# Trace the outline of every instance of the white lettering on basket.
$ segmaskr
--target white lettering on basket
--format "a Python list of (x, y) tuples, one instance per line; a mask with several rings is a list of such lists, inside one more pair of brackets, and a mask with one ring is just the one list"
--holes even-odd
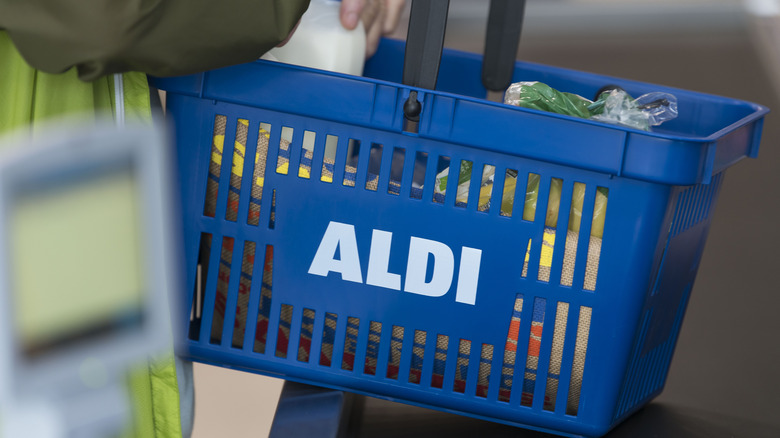
[[(325, 233), (309, 269), (308, 274), (327, 276), (329, 272), (337, 272), (341, 274), (343, 280), (359, 283), (363, 282), (354, 227), (353, 225), (330, 221)], [(336, 259), (336, 250), (339, 250), (340, 259)]]
[[(451, 248), (442, 242), (411, 236), (403, 291), (415, 294), (433, 297), (442, 297), (448, 293), (453, 283), (455, 270), (455, 257)], [(340, 274), (342, 280), (363, 283), (363, 278), (354, 225), (331, 221), (327, 228), (307, 273), (326, 277), (331, 272)], [(373, 229), (365, 284), (401, 291), (402, 275), (389, 272), (390, 252), (393, 236), (391, 232)], [(482, 250), (463, 246), (461, 250), (457, 280), (455, 301), (474, 306), (476, 299)]]

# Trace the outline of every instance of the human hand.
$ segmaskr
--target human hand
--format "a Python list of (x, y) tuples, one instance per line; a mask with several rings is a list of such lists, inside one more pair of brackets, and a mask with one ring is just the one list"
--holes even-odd
[(397, 27), (401, 13), (405, 5), (405, 0), (342, 0), (340, 11), (340, 17), (342, 25), (347, 29), (351, 30), (357, 27), (359, 19), (363, 21), (366, 32), (366, 56), (370, 57), (376, 52), (380, 38), (384, 35), (392, 33)]

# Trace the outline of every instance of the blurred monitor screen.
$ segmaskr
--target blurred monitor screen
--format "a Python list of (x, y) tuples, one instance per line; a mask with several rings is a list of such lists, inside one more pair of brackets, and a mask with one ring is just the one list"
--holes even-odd
[(14, 196), (10, 220), (10, 256), (15, 322), (19, 346), (24, 356), (33, 359), (51, 351), (140, 326), (143, 318), (144, 273), (139, 185), (129, 159), (122, 164), (74, 175), (53, 183), (38, 182), (22, 189)]

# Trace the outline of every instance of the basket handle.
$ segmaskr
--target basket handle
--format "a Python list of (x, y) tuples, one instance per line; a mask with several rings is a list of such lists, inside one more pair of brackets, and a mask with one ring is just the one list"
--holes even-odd
[[(406, 85), (420, 88), (435, 89), (442, 52), (449, 5), (449, 0), (412, 0), (404, 61), (403, 82)], [(406, 131), (417, 132), (421, 107), (420, 103), (417, 99), (417, 91), (411, 91), (409, 96), (403, 107), (405, 118), (407, 122)]]
[(485, 88), (490, 91), (502, 91), (508, 88), (512, 79), (524, 15), (526, 0), (491, 0), (486, 35), (482, 75), (482, 82)]
[[(449, 0), (412, 0), (404, 60), (403, 81), (404, 85), (435, 90), (443, 48), (449, 4)], [(525, 0), (491, 0), (485, 44), (485, 54), (482, 73), (482, 82), (486, 89), (493, 91), (502, 91), (508, 87), (512, 79), (525, 8)], [(422, 109), (417, 91), (412, 90), (404, 105), (405, 131), (417, 133)]]

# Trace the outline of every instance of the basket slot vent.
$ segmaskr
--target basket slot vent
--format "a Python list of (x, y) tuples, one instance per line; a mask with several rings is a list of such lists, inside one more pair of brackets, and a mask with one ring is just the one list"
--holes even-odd
[(544, 233), (540, 250), (540, 259), (538, 276), (537, 277), (539, 281), (550, 282), (550, 277), (555, 246), (555, 237), (558, 219), (563, 181), (558, 178), (552, 178), (548, 199), (547, 210)]
[(618, 419), (630, 411), (637, 405), (642, 403), (649, 397), (662, 388), (666, 378), (685, 311), (690, 295), (692, 283), (688, 283), (681, 301), (676, 310), (675, 318), (668, 338), (644, 355), (640, 354), (647, 339), (648, 330), (652, 327), (652, 313), (654, 309), (646, 310), (642, 323), (642, 331), (631, 361), (616, 412), (615, 419)]
[[(540, 406), (547, 411), (555, 411), (558, 398), (562, 370), (568, 373), (569, 369), (563, 366), (563, 359), (566, 354), (564, 348), (569, 344), (568, 350), (572, 350), (572, 341), (575, 351), (569, 391), (577, 390), (575, 397), (568, 400), (570, 411), (573, 403), (578, 403), (590, 321), (590, 308), (582, 307), (579, 326), (571, 328), (568, 343), (566, 343), (570, 304), (566, 302), (558, 302), (553, 322), (553, 330), (543, 337), (545, 320), (547, 311), (547, 299), (536, 297), (534, 301), (528, 335), (528, 345), (523, 375), (517, 375), (517, 381), (522, 383), (520, 402), (521, 406), (532, 407), (534, 403), (534, 394), (537, 389), (537, 377), (543, 345), (549, 345), (550, 353), (549, 364), (541, 376), (546, 376), (543, 401)], [(518, 358), (517, 354), (520, 335), (524, 298), (522, 294), (518, 294), (515, 300), (505, 346), (498, 395), (498, 402), (509, 403), (512, 395)], [(480, 375), (477, 387), (477, 396), (487, 397), (488, 392), (487, 385), (490, 373), (490, 365), (492, 361), (492, 350), (483, 344), (480, 367)], [(574, 328), (578, 329), (575, 340)], [(573, 408), (575, 413), (577, 408), (575, 404)]]
[(203, 315), (203, 305), (205, 298), (206, 285), (208, 279), (210, 250), (212, 243), (212, 234), (203, 232), (200, 236), (198, 254), (198, 262), (196, 268), (196, 273), (190, 317), (189, 335), (189, 339), (195, 340), (199, 339), (200, 328)]
[(390, 341), (390, 349), (388, 361), (387, 378), (394, 379), (398, 379), (402, 349), (404, 332), (404, 327), (397, 326), (393, 326)]
[(316, 313), (314, 309), (304, 308), (301, 321), (301, 327), (299, 340), (297, 361), (309, 363), (310, 358), (314, 324)]
[(723, 173), (719, 173), (713, 177), (709, 187), (709, 193), (707, 201), (706, 208), (703, 214), (702, 220), (709, 218), (711, 214), (721, 186), (722, 179)]
[(270, 135), (271, 125), (265, 123), (261, 123), (258, 132), (258, 138), (254, 161), (254, 167), (252, 176), (251, 191), (249, 203), (249, 208), (247, 220), (247, 224), (257, 226), (259, 223), (261, 202), (262, 198)]
[(521, 277), (525, 278), (527, 277), (529, 261), (530, 261), (530, 256), (532, 244), (533, 239), (529, 238), (527, 246), (523, 263), (523, 267), (521, 273)]
[[(536, 210), (539, 191), (540, 174), (529, 173), (527, 179), (525, 196), (524, 199), (522, 220), (530, 222), (535, 221)], [(523, 266), (520, 276), (527, 279), (533, 239), (529, 238), (524, 259)]]
[(703, 198), (703, 194), (707, 187), (699, 183), (699, 185), (694, 186), (693, 199), (693, 203), (688, 215), (688, 222), (686, 228), (690, 228), (698, 222), (698, 212), (702, 203)]
[(535, 221), (537, 199), (539, 188), (540, 174), (530, 173), (529, 172), (527, 181), (525, 199), (523, 213), (523, 220), (531, 222)]
[(291, 145), (294, 133), (294, 129), (283, 125), (281, 132), (279, 148), (279, 152), (277, 157), (276, 174), (288, 175), (291, 155)]
[(532, 320), (530, 331), (525, 371), (522, 392), (521, 405), (532, 407), (538, 367), (545, 315), (546, 299), (536, 297), (534, 301)]
[(369, 325), (369, 332), (364, 369), (364, 374), (372, 375), (376, 375), (376, 370), (378, 361), (379, 351), (382, 329), (382, 322), (371, 321)]
[(498, 397), (499, 401), (508, 402), (510, 401), (515, 366), (517, 354), (517, 347), (519, 336), (522, 310), (524, 298), (522, 294), (517, 294), (514, 304), (505, 346), (500, 387)]
[(682, 230), (684, 231), (691, 228), (693, 212), (696, 203), (699, 186), (697, 185), (692, 187), (688, 190), (687, 203), (686, 208), (684, 212), (684, 218), (682, 226)]
[(405, 158), (405, 149), (396, 147), (393, 151), (391, 166), (390, 178), (388, 188), (388, 193), (394, 195), (400, 195), (400, 189), (402, 182), (403, 173)]
[(433, 202), (443, 204), (445, 200), (450, 169), (450, 157), (446, 156), (439, 156), (437, 167), (437, 176), (436, 178), (433, 196)]
[(699, 184), (696, 188), (695, 192), (694, 204), (692, 209), (690, 213), (690, 216), (688, 228), (689, 228), (699, 223), (700, 219), (700, 212), (705, 199), (705, 195), (708, 190), (709, 185)]
[(468, 204), (469, 190), (472, 176), (473, 162), (466, 160), (461, 160), (460, 165), (458, 180), (455, 203), (456, 207), (466, 208)]
[(640, 347), (646, 340), (653, 309), (646, 309), (642, 320), (639, 340), (632, 355), (632, 359), (628, 369), (628, 373), (624, 382), (616, 415), (616, 419), (624, 414), (641, 399), (641, 394), (637, 394), (638, 388), (642, 386), (643, 382), (641, 370), (643, 369), (644, 361), (640, 354)]
[(292, 323), (293, 305), (283, 304), (281, 306), (278, 327), (275, 356), (281, 358), (286, 358), (287, 356)]
[(501, 216), (512, 217), (516, 193), (518, 172), (513, 169), (506, 169), (503, 188), (502, 192), (500, 214)]
[(682, 215), (684, 210), (687, 190), (680, 193), (677, 198), (677, 202), (675, 212), (673, 218), (672, 224), (670, 228), (670, 237), (673, 237), (679, 234), (681, 228), (680, 224)]
[(491, 368), (493, 357), (494, 346), (489, 344), (482, 344), (477, 384), (476, 395), (480, 397), (486, 398), (488, 393)]
[(276, 201), (276, 189), (273, 189), (272, 192), (271, 209), (269, 217), (269, 229), (274, 229), (275, 227), (275, 223)]
[(478, 211), (485, 212), (485, 213), (489, 212), (490, 208), (491, 199), (493, 191), (493, 180), (495, 176), (495, 166), (486, 163), (483, 167), (479, 189), (478, 207)]
[(210, 341), (213, 345), (221, 343), (226, 307), (231, 270), (231, 266), (235, 240), (231, 237), (223, 237), (219, 263), (216, 293), (212, 323)]
[(265, 258), (263, 268), (263, 275), (261, 285), (261, 295), (258, 304), (258, 313), (255, 332), (255, 337), (253, 351), (259, 353), (265, 353), (269, 324), (272, 299), (273, 273), (273, 255), (274, 249), (272, 245), (266, 245)]
[(342, 183), (344, 186), (355, 187), (357, 178), (357, 171), (361, 150), (361, 142), (358, 140), (350, 139), (348, 145), (344, 176)]
[[(560, 285), (573, 286), (576, 262), (578, 258), (578, 242), (581, 238), (580, 233), (587, 186), (576, 181), (573, 186), (564, 245), (564, 253), (556, 256), (556, 269), (561, 268)], [(533, 251), (539, 258), (532, 261), (538, 261), (539, 267), (537, 279), (542, 282), (550, 282), (552, 273), (559, 214), (563, 189), (563, 180), (552, 177), (549, 191), (547, 212), (542, 237), (538, 248)], [(596, 187), (591, 226), (591, 235), (587, 236), (588, 246), (580, 255), (580, 259), (586, 259), (583, 290), (594, 291), (596, 286), (604, 225), (608, 195), (608, 188)], [(523, 220), (533, 220), (535, 215), (539, 179), (537, 174), (529, 174), (529, 179), (523, 216)], [(521, 275), (523, 279), (527, 277), (531, 258), (532, 248), (537, 248), (533, 243), (533, 238), (529, 238)]]
[(300, 159), (298, 169), (298, 177), (306, 179), (310, 179), (311, 177), (312, 165), (314, 149), (315, 147), (316, 133), (312, 131), (304, 131), (302, 149), (301, 147)]
[(565, 242), (563, 264), (560, 284), (571, 287), (573, 284), (573, 279), (576, 261), (579, 231), (581, 227), (581, 223), (586, 185), (576, 181), (573, 188), (567, 233)]
[(564, 302), (558, 302), (557, 306), (550, 361), (547, 376), (547, 382), (543, 409), (550, 411), (554, 411), (556, 402), (561, 370), (561, 366), (566, 332), (569, 304)]
[(227, 118), (223, 115), (215, 115), (211, 153), (208, 172), (207, 183), (204, 207), (204, 216), (215, 217), (217, 199), (221, 169)]
[(710, 184), (704, 186), (704, 192), (702, 196), (701, 203), (700, 207), (696, 214), (695, 223), (699, 223), (708, 218), (713, 202), (713, 197), (717, 184), (717, 180), (720, 176), (716, 176), (711, 182)]
[(449, 344), (449, 336), (438, 334), (437, 339), (436, 346), (434, 354), (433, 369), (431, 384), (432, 387), (439, 388), (443, 388), (444, 377)]
[(585, 279), (583, 289), (590, 291), (595, 291), (598, 278), (599, 263), (602, 243), (601, 237), (604, 232), (604, 218), (606, 218), (609, 189), (604, 187), (597, 187), (597, 191), (594, 203), (593, 216), (591, 224), (591, 234), (589, 237), (589, 243), (585, 274)]
[(236, 127), (230, 178), (229, 182), (227, 206), (226, 210), (225, 219), (234, 222), (237, 220), (241, 187), (246, 151), (248, 131), (248, 127), (249, 123), (247, 119), (238, 119)]
[(424, 152), (418, 151), (415, 156), (414, 169), (412, 179), (412, 185), (410, 195), (411, 198), (418, 199), (422, 199), (423, 191), (422, 187), (424, 185), (428, 160), (428, 153)]
[(365, 188), (371, 191), (377, 191), (380, 171), (381, 170), (383, 150), (383, 144), (373, 143), (369, 150), (369, 157)]
[(718, 174), (713, 177), (711, 182), (707, 185), (702, 184), (691, 187), (680, 193), (678, 200), (677, 208), (671, 230), (671, 237), (674, 237), (709, 218), (721, 184), (722, 174)]
[(690, 212), (692, 208), (694, 195), (694, 187), (690, 187), (685, 193), (682, 214), (680, 231), (688, 230), (689, 226), (689, 222)]
[(339, 138), (338, 136), (331, 135), (327, 135), (326, 138), (324, 154), (320, 180), (327, 183), (332, 183), (335, 171), (335, 164)]
[(337, 315), (329, 312), (325, 314), (324, 328), (323, 328), (321, 346), (321, 351), (319, 364), (325, 366), (331, 366), (337, 326)]
[(471, 340), (460, 339), (459, 343), (454, 382), (453, 387), (453, 391), (461, 393), (465, 393), (466, 384), (468, 376), (469, 362), (471, 351)]
[(413, 344), (411, 362), (409, 378), (409, 382), (419, 384), (421, 380), (427, 332), (419, 330), (415, 330)]
[(245, 333), (250, 296), (256, 252), (256, 243), (251, 241), (245, 241), (243, 251), (240, 277), (239, 278), (239, 284), (234, 328), (232, 340), (232, 347), (237, 348), (243, 348), (243, 342)]
[(579, 408), (580, 399), (588, 341), (591, 320), (592, 308), (581, 305), (580, 309), (575, 346), (575, 352), (573, 360), (571, 377), (569, 387), (566, 411), (566, 415), (577, 415)]
[(344, 350), (342, 358), (342, 369), (352, 371), (354, 368), (354, 363), (357, 350), (357, 344), (360, 320), (356, 317), (348, 317), (345, 334), (345, 341)]

